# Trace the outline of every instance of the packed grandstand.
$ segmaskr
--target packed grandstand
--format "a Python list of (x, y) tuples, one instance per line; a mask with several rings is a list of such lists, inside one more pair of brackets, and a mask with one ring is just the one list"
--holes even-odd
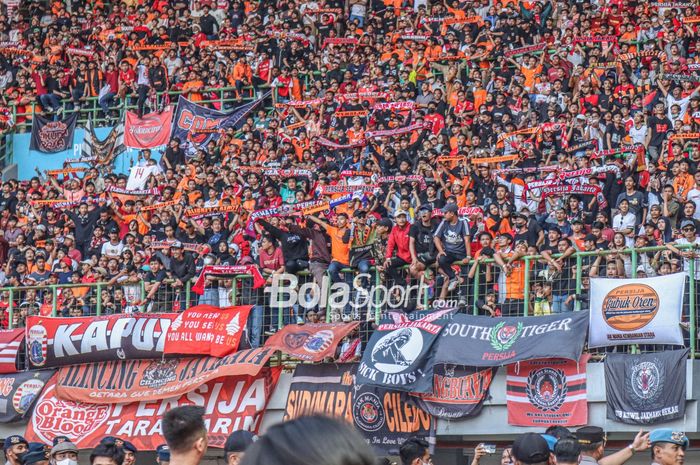
[[(188, 374), (210, 384), (219, 376), (257, 376), (272, 393), (282, 364), (338, 362), (354, 367), (346, 373), (318, 364), (307, 377), (355, 377), (359, 386), (432, 394), (445, 405), (421, 407), (432, 420), (477, 415), (497, 366), (559, 356), (574, 363), (540, 375), (550, 385), (578, 373), (577, 362), (606, 358), (606, 363), (633, 363), (628, 354), (662, 353), (667, 365), (695, 356), (700, 270), (700, 61), (696, 47), (700, 14), (698, 1), (627, 1), (387, 0), (209, 1), (4, 1), (0, 9), (0, 125), (4, 165), (0, 210), (0, 325), (3, 330), (0, 372), (61, 367), (38, 401), (57, 409), (60, 402), (119, 404), (124, 398), (154, 400), (188, 392)], [(633, 425), (682, 418), (686, 386), (653, 413), (619, 402), (613, 419)], [(434, 376), (480, 379), (481, 392), (452, 414), (431, 383)], [(530, 384), (514, 388), (547, 412), (563, 407), (553, 392), (534, 393)], [(49, 444), (59, 431), (34, 412), (28, 436)], [(143, 381), (134, 393), (120, 381), (114, 364), (130, 362)], [(145, 364), (166, 354), (221, 358), (218, 362), (182, 358), (154, 368)], [(257, 429), (265, 405), (240, 418), (239, 429)], [(82, 447), (95, 447), (105, 429), (68, 439)], [(562, 416), (567, 427), (587, 423), (580, 409)], [(112, 372), (106, 394), (86, 381)], [(549, 427), (522, 412), (515, 425)], [(142, 433), (138, 445), (151, 451), (159, 445)], [(471, 356), (459, 353), (463, 341), (473, 344)], [(224, 427), (210, 443), (225, 445)], [(533, 347), (547, 335), (547, 352)], [(179, 386), (162, 390), (175, 374)]]

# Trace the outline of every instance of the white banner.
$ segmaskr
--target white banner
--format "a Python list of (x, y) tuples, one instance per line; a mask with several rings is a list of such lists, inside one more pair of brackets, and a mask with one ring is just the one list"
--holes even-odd
[(677, 273), (670, 275), (640, 279), (613, 279), (597, 278), (591, 279), (589, 338), (589, 347), (599, 347), (629, 344), (666, 344), (683, 345), (683, 336), (680, 324), (685, 284), (685, 274)]

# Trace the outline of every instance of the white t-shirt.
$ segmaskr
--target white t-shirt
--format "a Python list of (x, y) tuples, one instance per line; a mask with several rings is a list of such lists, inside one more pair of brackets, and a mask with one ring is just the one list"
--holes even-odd
[(115, 257), (120, 256), (124, 248), (124, 244), (119, 241), (115, 246), (109, 242), (105, 242), (102, 246), (101, 251), (101, 256)]
[(638, 130), (634, 125), (629, 129), (629, 134), (633, 142), (634, 143), (643, 144), (645, 140), (648, 131), (648, 127), (646, 125), (642, 125)]

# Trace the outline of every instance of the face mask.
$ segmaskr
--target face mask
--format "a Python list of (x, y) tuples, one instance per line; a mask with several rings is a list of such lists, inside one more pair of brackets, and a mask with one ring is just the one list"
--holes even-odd
[(72, 459), (67, 458), (56, 462), (56, 465), (78, 465), (78, 463), (77, 461)]
[(27, 456), (28, 451), (26, 451), (24, 452), (15, 454), (17, 458), (18, 462), (20, 462), (20, 464), (23, 460), (23, 458), (26, 454)]

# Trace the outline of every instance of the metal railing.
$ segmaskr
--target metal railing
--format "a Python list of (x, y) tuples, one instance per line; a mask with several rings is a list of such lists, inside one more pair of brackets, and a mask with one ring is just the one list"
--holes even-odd
[[(353, 320), (361, 322), (360, 333), (366, 341), (383, 313), (391, 307), (412, 310), (455, 304), (461, 306), (461, 311), (487, 315), (500, 311), (502, 315), (523, 316), (575, 311), (588, 311), (589, 278), (592, 267), (597, 267), (598, 275), (605, 277), (607, 269), (618, 278), (637, 278), (638, 268), (653, 276), (661, 267), (664, 274), (682, 271), (685, 261), (687, 275), (695, 277), (695, 259), (675, 258), (665, 246), (638, 249), (579, 251), (566, 258), (559, 255), (529, 255), (518, 259), (505, 269), (492, 258), (475, 260), (460, 268), (458, 288), (448, 291), (447, 281), (435, 268), (431, 268), (419, 279), (413, 280), (397, 300), (379, 292), (386, 277), (374, 267), (369, 270), (369, 279), (360, 280), (355, 269), (342, 270), (345, 283), (355, 281), (345, 302), (339, 302), (329, 278), (320, 287), (320, 295), (314, 295), (313, 277), (307, 270), (294, 275), (298, 283), (280, 282), (296, 295), (273, 294), (270, 280), (266, 286), (254, 288), (252, 275), (239, 275), (213, 280), (201, 295), (194, 294), (190, 282), (181, 288), (174, 288), (172, 280), (165, 280), (150, 301), (146, 302), (147, 284), (143, 282), (120, 284), (98, 283), (0, 288), (0, 310), (6, 310), (6, 327), (22, 327), (27, 314), (40, 314), (48, 316), (96, 316), (115, 313), (180, 311), (197, 304), (208, 304), (216, 306), (250, 305), (254, 307), (249, 321), (250, 341), (253, 346), (261, 345), (266, 337), (288, 324), (323, 321), (332, 322)], [(689, 278), (683, 306), (683, 321), (688, 333), (686, 343), (694, 357), (697, 347), (696, 280)], [(619, 346), (618, 350), (641, 351), (657, 350), (652, 346)], [(683, 250), (700, 251), (692, 246), (677, 246)], [(509, 278), (508, 272), (520, 273), (518, 279)], [(559, 259), (560, 269), (553, 265)]]

